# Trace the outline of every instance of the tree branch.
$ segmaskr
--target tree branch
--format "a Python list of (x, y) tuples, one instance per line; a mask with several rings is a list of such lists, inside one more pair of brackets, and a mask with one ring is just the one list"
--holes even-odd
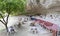
[(5, 24), (1, 19), (0, 22), (3, 22), (1, 23)]
[(8, 22), (9, 14), (8, 13), (6, 20), (6, 25)]
[(5, 21), (3, 17), (1, 13), (0, 15), (2, 18), (5, 23)]

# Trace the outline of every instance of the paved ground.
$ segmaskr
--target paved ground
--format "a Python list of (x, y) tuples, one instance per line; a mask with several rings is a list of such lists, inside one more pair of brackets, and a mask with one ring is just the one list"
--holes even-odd
[(6, 31), (1, 32), (0, 35), (0, 36), (52, 36), (52, 32), (51, 34), (48, 30), (42, 28), (41, 26), (40, 29), (41, 27), (40, 32), (37, 34), (30, 33), (29, 28), (30, 28), (29, 23), (26, 24), (22, 25), (17, 31), (14, 35), (13, 34), (7, 35)]
[[(26, 22), (28, 23), (22, 25), (19, 29), (15, 29), (17, 30), (15, 34), (13, 34), (7, 35), (6, 31), (4, 30), (0, 32), (0, 36), (52, 36), (52, 33), (51, 33), (47, 30), (43, 28), (40, 26), (38, 27), (40, 31), (39, 32), (38, 34), (34, 34), (29, 31), (30, 27), (29, 25), (30, 21)], [(12, 22), (16, 23), (15, 19), (17, 20), (16, 16), (15, 18), (16, 19), (12, 18), (12, 19), (9, 19), (13, 21), (11, 21), (9, 21), (13, 23), (9, 23), (12, 24), (14, 23)], [(14, 19), (14, 21), (12, 20), (13, 19)], [(3, 26), (2, 25), (2, 27), (3, 27)]]

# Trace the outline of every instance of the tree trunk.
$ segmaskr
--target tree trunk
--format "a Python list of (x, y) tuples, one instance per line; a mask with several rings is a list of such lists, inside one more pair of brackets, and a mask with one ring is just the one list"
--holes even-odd
[(4, 19), (1, 13), (0, 16), (2, 17), (3, 21), (1, 19), (0, 22), (1, 22), (5, 25), (6, 29), (7, 33), (8, 32), (8, 28), (7, 24), (8, 24), (9, 12), (6, 19), (6, 22)]
[(8, 28), (6, 23), (5, 28), (6, 26), (6, 30), (8, 33)]
[(8, 13), (6, 20), (5, 26), (6, 28), (7, 33), (8, 31), (8, 25), (7, 27), (9, 15)]

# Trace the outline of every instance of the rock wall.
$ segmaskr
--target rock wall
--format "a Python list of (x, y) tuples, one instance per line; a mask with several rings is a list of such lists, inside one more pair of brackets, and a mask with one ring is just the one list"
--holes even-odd
[[(39, 6), (36, 6), (37, 4), (36, 4), (36, 0), (28, 0), (27, 4), (29, 5), (27, 7), (28, 7), (28, 10), (32, 11), (31, 10), (34, 11), (36, 13), (36, 12), (39, 12), (43, 14), (50, 15), (50, 14), (56, 15), (57, 16), (57, 15), (60, 16), (60, 0), (40, 0), (39, 4), (40, 4), (40, 9)], [(30, 5), (34, 5), (34, 6), (31, 6), (34, 7), (34, 9), (32, 9)], [(34, 7), (35, 6), (35, 7)], [(36, 9), (35, 8), (36, 8)], [(35, 9), (35, 10), (34, 10)]]

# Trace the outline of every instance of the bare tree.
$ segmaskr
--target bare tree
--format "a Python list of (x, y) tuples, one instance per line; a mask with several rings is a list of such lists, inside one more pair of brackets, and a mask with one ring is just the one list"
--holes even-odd
[(2, 13), (0, 13), (0, 17), (1, 16), (3, 20), (0, 20), (0, 22), (2, 22), (5, 26), (7, 30), (8, 33), (8, 27), (7, 27), (9, 15), (8, 13), (5, 20), (4, 17)]

